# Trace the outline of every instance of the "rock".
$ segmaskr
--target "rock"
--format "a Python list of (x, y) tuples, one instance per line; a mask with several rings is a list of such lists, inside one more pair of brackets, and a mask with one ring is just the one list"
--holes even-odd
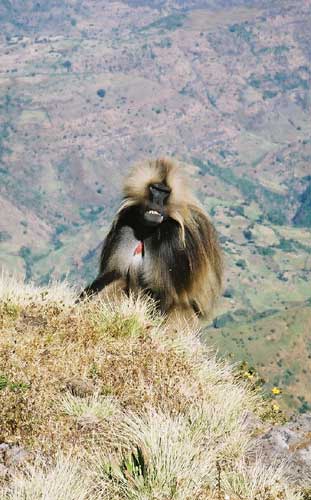
[(6, 477), (8, 473), (8, 468), (2, 464), (0, 464), (0, 479), (2, 479), (6, 478)]
[(4, 478), (8, 475), (12, 473), (15, 468), (22, 464), (30, 457), (30, 453), (20, 446), (16, 445), (10, 445), (6, 443), (0, 443), (0, 478)]
[(95, 390), (96, 389), (94, 384), (91, 380), (79, 378), (74, 378), (72, 379), (67, 381), (66, 383), (66, 387), (72, 395), (80, 397), (84, 397), (93, 394)]
[(270, 428), (267, 432), (258, 438), (258, 447), (265, 463), (269, 464), (272, 460), (281, 463), (285, 462), (288, 470), (288, 477), (294, 484), (311, 487), (311, 414), (297, 415), (290, 421), (283, 425)]

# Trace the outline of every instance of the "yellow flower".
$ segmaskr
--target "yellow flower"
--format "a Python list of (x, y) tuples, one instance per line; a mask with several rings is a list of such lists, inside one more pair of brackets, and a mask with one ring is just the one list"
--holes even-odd
[(278, 387), (272, 387), (274, 388), (270, 391), (275, 395), (277, 395), (281, 393), (282, 392), (280, 388)]
[(273, 404), (272, 407), (273, 411), (278, 412), (280, 411), (280, 407), (276, 404)]

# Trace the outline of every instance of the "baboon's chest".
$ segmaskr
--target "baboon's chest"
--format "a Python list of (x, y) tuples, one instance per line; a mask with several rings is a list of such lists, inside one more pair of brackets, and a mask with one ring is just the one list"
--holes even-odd
[(130, 267), (136, 268), (140, 268), (143, 267), (144, 263), (145, 251), (145, 245), (143, 241), (133, 239), (133, 243), (131, 246)]
[(118, 263), (117, 267), (126, 275), (130, 271), (138, 271), (139, 269), (143, 269), (145, 263), (146, 253), (146, 246), (144, 242), (137, 239), (134, 235), (133, 230), (129, 227), (122, 228), (121, 237), (119, 243), (117, 247), (115, 256), (117, 259)]
[(144, 240), (140, 240), (135, 237), (133, 230), (129, 227), (122, 228), (122, 236), (119, 243), (117, 251), (118, 266), (117, 266), (124, 275), (130, 278), (131, 283), (135, 284), (140, 283), (140, 284), (147, 283), (150, 287), (155, 282), (154, 275), (158, 272), (155, 268), (156, 260), (155, 262), (156, 256), (152, 250), (152, 243), (151, 238), (147, 238)]

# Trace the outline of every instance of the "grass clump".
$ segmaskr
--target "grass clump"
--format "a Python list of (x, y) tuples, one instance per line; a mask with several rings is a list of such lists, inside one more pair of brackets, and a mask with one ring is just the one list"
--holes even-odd
[(99, 395), (95, 393), (90, 396), (81, 397), (73, 395), (72, 393), (68, 392), (61, 399), (61, 407), (66, 414), (77, 419), (80, 423), (90, 422), (94, 422), (96, 423), (112, 417), (116, 412), (118, 407), (113, 398)]
[[(213, 453), (207, 451), (203, 460), (202, 457), (202, 446), (204, 439), (204, 428), (199, 426), (195, 428), (189, 421), (181, 416), (171, 416), (151, 411), (141, 416), (130, 413), (122, 421), (118, 434), (118, 448), (121, 444), (121, 451), (109, 458), (104, 455), (95, 457), (98, 470), (98, 474), (101, 479), (99, 486), (99, 491), (110, 490), (111, 499), (116, 490), (127, 492), (124, 498), (172, 498), (177, 499), (198, 498), (202, 490), (208, 486), (213, 477), (214, 459)], [(211, 447), (209, 441), (205, 440), (206, 447)]]
[(89, 500), (92, 493), (92, 487), (89, 479), (86, 474), (82, 474), (80, 464), (72, 458), (68, 457), (58, 456), (54, 466), (49, 466), (38, 461), (33, 465), (26, 466), (21, 474), (15, 476), (12, 480), (10, 484), (5, 486), (0, 493), (0, 500)]
[(20, 446), (29, 452), (27, 460), (14, 468), (9, 468), (0, 488), (0, 499), (93, 500), (202, 500), (223, 499), (298, 500), (300, 495), (287, 484), (286, 472), (277, 466), (266, 467), (256, 459), (254, 435), (259, 424), (250, 425), (252, 413), (264, 414), (264, 406), (257, 391), (234, 370), (202, 345), (196, 333), (185, 326), (175, 329), (165, 325), (162, 317), (158, 316), (152, 303), (141, 298), (124, 297), (117, 303), (104, 303), (100, 298), (75, 305), (75, 294), (66, 286), (57, 287), (38, 289), (4, 277), (0, 287), (1, 332), (0, 337), (0, 422), (0, 443)]

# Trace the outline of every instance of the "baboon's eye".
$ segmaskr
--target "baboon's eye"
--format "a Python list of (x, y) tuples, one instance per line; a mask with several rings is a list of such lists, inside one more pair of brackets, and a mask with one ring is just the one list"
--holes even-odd
[(166, 184), (162, 183), (155, 183), (150, 185), (150, 189), (152, 189), (164, 192), (169, 194), (171, 191), (171, 190)]
[(164, 201), (168, 198), (169, 195), (171, 190), (165, 184), (161, 183), (157, 183), (149, 186), (150, 196), (151, 201), (160, 205), (163, 205)]

